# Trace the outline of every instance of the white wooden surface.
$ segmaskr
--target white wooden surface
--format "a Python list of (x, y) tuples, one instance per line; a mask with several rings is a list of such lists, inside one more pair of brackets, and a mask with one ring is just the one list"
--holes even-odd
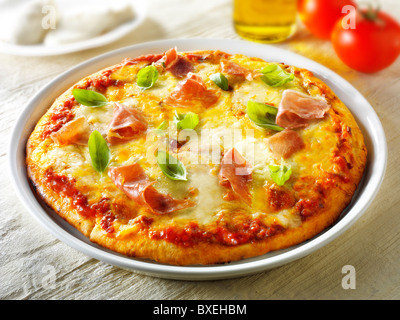
[[(57, 75), (80, 62), (113, 49), (145, 41), (172, 38), (238, 38), (231, 25), (231, 0), (150, 0), (149, 5), (149, 15), (144, 24), (124, 38), (108, 46), (62, 56), (41, 58), (19, 57), (0, 54), (0, 283), (0, 299), (242, 299), (400, 299), (400, 173), (399, 169), (400, 143), (400, 58), (388, 69), (372, 75), (361, 74), (346, 67), (336, 56), (329, 42), (315, 39), (300, 25), (297, 34), (289, 41), (276, 45), (304, 55), (332, 69), (353, 84), (372, 104), (381, 120), (387, 136), (389, 155), (386, 177), (377, 197), (362, 217), (344, 234), (328, 245), (307, 257), (275, 269), (250, 276), (229, 280), (194, 282), (166, 280), (140, 275), (114, 267), (90, 258), (59, 241), (41, 227), (26, 211), (12, 189), (8, 178), (7, 151), (11, 129), (20, 111), (31, 96)], [(342, 288), (342, 268), (347, 265), (354, 266), (356, 273), (356, 289), (346, 289)], [(400, 20), (400, 2), (396, 0), (382, 0), (382, 7)]]

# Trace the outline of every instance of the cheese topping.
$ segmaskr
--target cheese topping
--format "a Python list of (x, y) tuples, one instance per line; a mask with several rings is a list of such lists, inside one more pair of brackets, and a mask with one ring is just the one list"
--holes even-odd
[[(266, 203), (265, 185), (273, 183), (269, 166), (285, 164), (291, 167), (293, 178), (300, 175), (315, 163), (322, 163), (322, 169), (329, 170), (332, 164), (324, 158), (326, 146), (332, 146), (336, 138), (334, 133), (327, 133), (322, 125), (312, 123), (300, 132), (301, 137), (305, 142), (305, 147), (287, 159), (283, 160), (275, 155), (269, 147), (268, 138), (275, 133), (256, 125), (246, 116), (246, 105), (249, 100), (278, 106), (285, 90), (290, 89), (305, 93), (297, 78), (285, 86), (275, 88), (267, 86), (258, 76), (251, 80), (245, 79), (234, 84), (235, 91), (222, 91), (209, 79), (210, 75), (221, 71), (219, 64), (205, 63), (195, 65), (194, 71), (210, 89), (218, 91), (219, 99), (213, 106), (204, 108), (179, 106), (175, 107), (165, 103), (165, 98), (171, 94), (181, 80), (176, 78), (169, 72), (160, 72), (156, 84), (145, 92), (135, 84), (135, 73), (146, 64), (138, 64), (121, 66), (109, 78), (125, 81), (123, 86), (108, 88), (105, 95), (110, 102), (107, 106), (93, 108), (82, 105), (76, 106), (73, 110), (75, 118), (84, 117), (92, 130), (96, 130), (106, 137), (113, 115), (113, 103), (118, 102), (128, 108), (137, 108), (149, 124), (146, 133), (123, 143), (110, 145), (110, 167), (115, 167), (139, 164), (143, 169), (157, 191), (177, 199), (190, 198), (196, 202), (195, 206), (183, 209), (158, 218), (159, 225), (168, 225), (172, 216), (178, 224), (195, 221), (200, 225), (206, 225), (217, 220), (227, 208), (240, 209), (267, 223), (279, 222), (284, 227), (297, 226), (300, 222), (300, 218), (292, 208), (270, 213)], [(44, 170), (50, 168), (61, 174), (76, 179), (76, 187), (91, 186), (92, 192), (87, 193), (89, 201), (95, 201), (106, 195), (110, 197), (120, 193), (106, 173), (100, 174), (93, 169), (87, 146), (70, 145), (59, 146), (46, 139), (35, 150), (32, 155), (32, 160)], [(251, 181), (249, 191), (252, 199), (249, 207), (239, 199), (225, 198), (229, 188), (221, 184), (218, 175), (223, 154), (232, 148), (239, 152), (251, 169)], [(188, 181), (174, 181), (165, 176), (155, 160), (155, 153), (159, 149), (169, 151), (183, 163), (187, 171)], [(195, 130), (180, 132), (173, 123), (174, 112), (185, 114), (190, 111), (197, 113), (200, 121)], [(255, 60), (251, 63), (237, 55), (231, 60), (244, 67), (259, 71), (266, 63)], [(154, 130), (165, 120), (168, 124), (168, 128), (161, 132)], [(138, 228), (134, 225), (121, 227), (120, 234), (125, 236), (130, 228)], [(322, 170), (320, 166), (314, 170)]]

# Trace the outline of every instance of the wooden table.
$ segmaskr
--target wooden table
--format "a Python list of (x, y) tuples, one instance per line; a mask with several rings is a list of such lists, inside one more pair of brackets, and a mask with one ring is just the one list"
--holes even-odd
[[(378, 195), (363, 216), (345, 233), (325, 247), (299, 260), (271, 270), (237, 279), (200, 282), (165, 280), (137, 274), (108, 265), (91, 258), (59, 241), (42, 228), (21, 204), (9, 182), (7, 160), (7, 150), (11, 130), (20, 112), (30, 97), (48, 82), (65, 70), (85, 60), (110, 50), (145, 41), (172, 38), (219, 38), (238, 39), (231, 25), (231, 0), (150, 0), (147, 20), (131, 34), (108, 46), (55, 57), (18, 57), (4, 54), (0, 54), (0, 178), (0, 299), (249, 299), (400, 299), (400, 172), (399, 168), (400, 148), (400, 59), (388, 69), (372, 75), (362, 74), (348, 68), (337, 58), (330, 42), (318, 40), (309, 34), (301, 25), (293, 38), (277, 46), (296, 52), (329, 67), (354, 85), (369, 101), (378, 115), (386, 132), (389, 154), (386, 176)], [(342, 285), (343, 276), (342, 268), (347, 265), (353, 266), (356, 273), (356, 289), (345, 289)], [(398, 0), (383, 0), (382, 7), (400, 20), (400, 4)]]

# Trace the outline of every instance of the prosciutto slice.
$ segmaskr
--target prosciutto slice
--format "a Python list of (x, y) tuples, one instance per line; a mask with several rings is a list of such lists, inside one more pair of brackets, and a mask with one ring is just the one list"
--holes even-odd
[(269, 147), (273, 154), (278, 158), (287, 158), (300, 150), (305, 146), (303, 141), (300, 135), (295, 131), (290, 129), (286, 129), (282, 131), (275, 134), (268, 139)]
[(90, 134), (90, 129), (89, 125), (84, 117), (80, 117), (70, 121), (63, 125), (59, 131), (53, 132), (50, 136), (53, 140), (55, 142), (59, 145), (78, 144), (82, 145), (86, 145), (88, 141)]
[(188, 73), (193, 71), (194, 70), (193, 65), (190, 63), (191, 62), (184, 57), (180, 56), (179, 55), (175, 63), (168, 69), (174, 76), (178, 78), (182, 78), (185, 77)]
[(170, 195), (166, 195), (158, 192), (152, 185), (156, 182), (151, 182), (142, 167), (139, 164), (135, 163), (134, 164), (117, 167), (111, 167), (108, 172), (109, 177), (111, 178), (114, 184), (130, 198), (140, 205), (146, 206), (154, 213), (160, 215), (166, 214), (194, 206), (196, 203), (188, 199), (181, 200), (172, 198)]
[(234, 76), (238, 76), (246, 79), (250, 81), (253, 80), (253, 76), (250, 70), (247, 69), (231, 61), (227, 60), (222, 60), (220, 64), (222, 73), (226, 73)]
[(180, 81), (170, 95), (166, 98), (166, 103), (175, 106), (185, 107), (190, 106), (198, 106), (208, 108), (215, 104), (219, 100), (219, 95), (216, 90), (208, 89), (202, 78), (196, 74), (189, 72), (187, 76), (184, 80)]
[(113, 117), (108, 129), (107, 140), (111, 143), (116, 143), (130, 140), (135, 138), (141, 133), (145, 132), (148, 126), (147, 122), (142, 113), (137, 109), (133, 107), (128, 107), (120, 103), (114, 103)]
[(182, 56), (177, 54), (176, 48), (172, 48), (164, 53), (162, 58), (155, 63), (159, 66), (161, 65), (167, 70), (171, 72), (174, 76), (178, 78), (182, 78), (186, 76), (190, 72), (194, 70), (193, 66), (189, 60)]
[(222, 159), (221, 164), (219, 175), (219, 184), (230, 189), (225, 195), (225, 200), (231, 200), (238, 199), (242, 200), (249, 205), (251, 205), (251, 195), (248, 186), (248, 182), (252, 180), (252, 171), (251, 167), (247, 164), (245, 159), (241, 155), (235, 148), (230, 148), (224, 155)]
[(288, 89), (283, 92), (282, 98), (278, 108), (278, 112), (276, 118), (276, 122), (279, 126), (292, 129), (294, 128), (307, 127), (310, 120), (317, 119), (322, 119), (327, 111), (330, 109), (330, 105), (326, 101), (311, 97), (297, 91)]
[(156, 66), (162, 66), (167, 69), (171, 67), (177, 60), (178, 56), (176, 49), (177, 48), (172, 48), (170, 49), (164, 53), (164, 55), (157, 61), (155, 63)]

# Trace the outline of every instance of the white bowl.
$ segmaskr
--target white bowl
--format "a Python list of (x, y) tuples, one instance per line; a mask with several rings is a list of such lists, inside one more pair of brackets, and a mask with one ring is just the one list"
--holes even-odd
[[(11, 179), (17, 194), (29, 212), (50, 232), (61, 241), (91, 257), (119, 267), (139, 273), (165, 278), (188, 280), (206, 280), (230, 278), (252, 274), (276, 267), (306, 256), (327, 244), (347, 230), (366, 210), (376, 195), (384, 176), (387, 160), (387, 147), (385, 135), (379, 119), (370, 104), (353, 86), (331, 70), (313, 61), (292, 52), (275, 47), (237, 40), (215, 39), (179, 39), (150, 42), (123, 48), (99, 56), (82, 63), (58, 76), (37, 93), (27, 104), (18, 119), (13, 130), (9, 150), (9, 159)], [(82, 78), (108, 66), (117, 64), (127, 57), (134, 57), (145, 54), (162, 52), (176, 46), (179, 51), (187, 51), (207, 49), (216, 49), (231, 53), (240, 53), (261, 58), (267, 61), (277, 61), (311, 70), (314, 74), (325, 82), (351, 110), (363, 132), (368, 150), (368, 161), (363, 179), (352, 202), (345, 210), (335, 224), (317, 236), (299, 245), (283, 250), (268, 253), (261, 256), (221, 265), (193, 266), (175, 266), (157, 263), (149, 260), (127, 257), (103, 248), (91, 242), (74, 228), (67, 223), (40, 201), (32, 190), (27, 178), (25, 162), (25, 144), (36, 123), (56, 98), (68, 88)]]
[(130, 4), (136, 16), (131, 20), (120, 25), (114, 29), (93, 38), (82, 41), (62, 44), (53, 46), (45, 45), (42, 43), (30, 45), (19, 45), (0, 41), (0, 53), (3, 53), (20, 56), (52, 56), (65, 54), (95, 48), (109, 44), (127, 35), (143, 23), (147, 15), (148, 8), (146, 1), (136, 0), (131, 0)]

